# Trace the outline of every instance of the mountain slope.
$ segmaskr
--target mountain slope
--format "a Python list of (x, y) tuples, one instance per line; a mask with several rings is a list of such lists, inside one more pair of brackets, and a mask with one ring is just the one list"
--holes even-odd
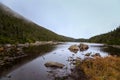
[(1, 44), (6, 43), (18, 43), (33, 42), (38, 40), (41, 41), (49, 41), (47, 40), (61, 41), (72, 40), (72, 38), (64, 37), (55, 33), (40, 26), (28, 20), (27, 20), (23, 17), (17, 14), (10, 9), (4, 5), (0, 3), (0, 44), (3, 43)]
[(119, 27), (112, 31), (105, 34), (98, 35), (90, 38), (89, 41), (91, 42), (104, 43), (110, 44), (114, 45), (112, 44), (116, 45), (120, 45), (120, 25)]

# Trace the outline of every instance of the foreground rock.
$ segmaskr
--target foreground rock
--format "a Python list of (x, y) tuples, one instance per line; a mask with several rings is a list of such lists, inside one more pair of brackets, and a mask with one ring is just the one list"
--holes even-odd
[(89, 47), (89, 46), (85, 44), (81, 44), (78, 46), (80, 49), (80, 51), (84, 51), (88, 49)]
[(79, 51), (79, 47), (77, 45), (73, 45), (68, 48), (71, 52), (77, 53)]
[(52, 67), (59, 68), (63, 68), (65, 65), (61, 63), (55, 62), (49, 62), (45, 63), (45, 66), (48, 67)]
[(95, 53), (96, 54), (90, 56), (94, 57), (101, 57), (100, 53)]
[(92, 54), (90, 53), (86, 53), (85, 56), (90, 56)]

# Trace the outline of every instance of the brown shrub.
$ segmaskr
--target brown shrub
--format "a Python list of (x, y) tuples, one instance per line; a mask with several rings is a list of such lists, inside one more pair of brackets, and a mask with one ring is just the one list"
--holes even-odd
[(76, 68), (81, 68), (90, 80), (120, 80), (120, 57), (107, 57), (103, 58), (98, 58), (94, 59), (86, 60), (76, 66)]

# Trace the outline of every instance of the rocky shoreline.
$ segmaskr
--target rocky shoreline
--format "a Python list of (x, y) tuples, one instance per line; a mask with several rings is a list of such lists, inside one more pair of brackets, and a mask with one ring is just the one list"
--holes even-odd
[(14, 65), (14, 63), (18, 60), (29, 56), (31, 54), (24, 53), (23, 48), (27, 48), (32, 46), (36, 46), (49, 45), (55, 45), (63, 43), (61, 42), (46, 41), (42, 42), (36, 41), (35, 43), (31, 43), (19, 44), (14, 45), (16, 44), (8, 44), (0, 45), (0, 69), (1, 71), (4, 67)]
[(108, 45), (114, 48), (116, 48), (120, 49), (120, 45)]

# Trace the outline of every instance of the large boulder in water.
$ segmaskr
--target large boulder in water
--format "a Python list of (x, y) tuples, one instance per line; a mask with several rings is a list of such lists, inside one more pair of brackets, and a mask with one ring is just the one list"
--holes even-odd
[(88, 49), (89, 47), (89, 46), (85, 44), (81, 44), (78, 46), (80, 49), (80, 51), (84, 51)]
[(77, 45), (73, 45), (68, 48), (71, 52), (77, 53), (79, 51), (79, 47)]
[(59, 68), (63, 68), (65, 65), (61, 63), (55, 62), (46, 62), (45, 65), (47, 67), (52, 67)]

